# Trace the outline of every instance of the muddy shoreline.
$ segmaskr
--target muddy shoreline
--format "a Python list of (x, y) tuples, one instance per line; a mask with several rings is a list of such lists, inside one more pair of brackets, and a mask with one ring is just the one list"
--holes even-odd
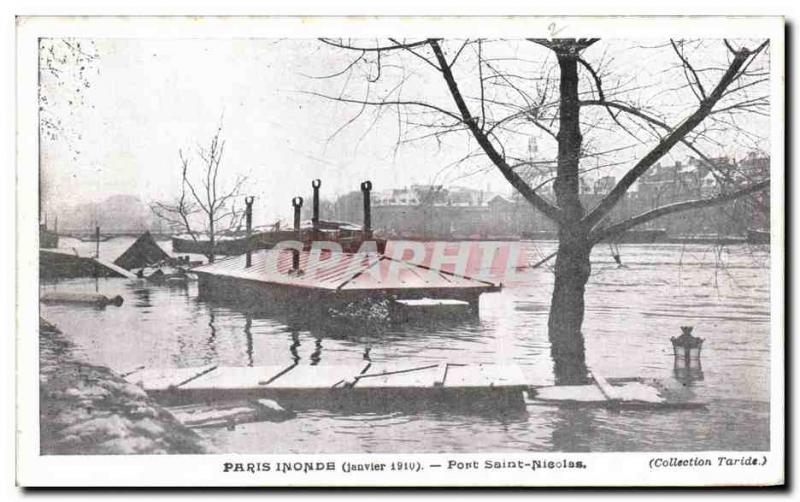
[(93, 454), (191, 454), (208, 453), (210, 448), (199, 435), (179, 422), (171, 413), (156, 403), (140, 388), (127, 382), (119, 375), (107, 368), (88, 364), (75, 357), (72, 344), (57, 327), (40, 318), (40, 454), (46, 455)]

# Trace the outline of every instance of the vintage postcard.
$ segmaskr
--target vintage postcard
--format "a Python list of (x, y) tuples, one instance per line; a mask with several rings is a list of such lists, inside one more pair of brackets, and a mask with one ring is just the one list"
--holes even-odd
[(21, 486), (763, 486), (784, 484), (784, 22), (781, 18), (305, 17), (87, 17), (17, 17), (17, 480)]

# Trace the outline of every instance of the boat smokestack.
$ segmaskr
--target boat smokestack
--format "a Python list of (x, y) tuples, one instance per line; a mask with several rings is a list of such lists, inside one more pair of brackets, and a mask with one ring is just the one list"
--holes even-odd
[(249, 196), (245, 197), (246, 211), (245, 209), (246, 226), (246, 241), (245, 245), (246, 251), (246, 269), (252, 266), (252, 245), (251, 241), (252, 237), (252, 207), (254, 200), (254, 196)]
[(363, 223), (363, 239), (369, 239), (372, 237), (371, 216), (371, 197), (370, 193), (372, 189), (372, 182), (368, 180), (361, 183), (361, 189), (363, 196), (364, 222)]
[[(303, 198), (298, 196), (292, 199), (292, 204), (294, 208), (294, 229), (296, 233), (298, 241), (302, 242), (302, 238), (300, 224), (301, 209), (303, 204)], [(299, 270), (299, 250), (295, 249), (294, 248), (292, 257), (293, 269), (295, 271)]]
[(321, 180), (317, 179), (312, 180), (313, 195), (312, 208), (313, 210), (312, 219), (313, 239), (318, 239), (319, 225), (319, 189), (321, 186)]
[(95, 232), (96, 252), (95, 257), (99, 259), (100, 238), (100, 227), (96, 225)]

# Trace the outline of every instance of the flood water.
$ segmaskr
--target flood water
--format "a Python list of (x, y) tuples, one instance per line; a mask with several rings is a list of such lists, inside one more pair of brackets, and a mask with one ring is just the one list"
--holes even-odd
[[(586, 293), (585, 343), (588, 367), (606, 377), (643, 377), (674, 380), (670, 336), (678, 336), (682, 325), (694, 325), (696, 335), (705, 339), (702, 354), (702, 379), (692, 383), (694, 394), (707, 404), (706, 408), (676, 411), (530, 407), (524, 412), (473, 413), (446, 409), (411, 411), (388, 409), (347, 412), (318, 409), (301, 411), (296, 418), (281, 423), (263, 422), (238, 425), (233, 431), (222, 428), (197, 429), (221, 452), (249, 453), (584, 451), (769, 450), (769, 259), (768, 248), (743, 245), (716, 248), (708, 245), (632, 244), (619, 246), (624, 267), (617, 267), (607, 246), (597, 246), (592, 257), (593, 271)], [(84, 290), (124, 296), (123, 306), (101, 309), (71, 305), (41, 305), (41, 315), (58, 326), (75, 344), (81, 358), (122, 372), (140, 365), (151, 367), (183, 367), (213, 364), (229, 366), (288, 365), (299, 358), (299, 364), (338, 365), (365, 361), (415, 364), (432, 362), (518, 364), (531, 384), (552, 384), (553, 372), (546, 326), (553, 276), (545, 266), (528, 272), (500, 292), (481, 296), (479, 319), (422, 324), (335, 323), (328, 318), (309, 319), (302, 304), (292, 311), (245, 311), (230, 305), (199, 300), (196, 283), (180, 286), (156, 285), (137, 279), (78, 279), (43, 285), (42, 289)], [(121, 253), (134, 239), (117, 238), (101, 244), (101, 256), (110, 259)], [(533, 262), (555, 250), (552, 242), (522, 242)], [(88, 254), (95, 244), (64, 240), (62, 247), (74, 246)]]

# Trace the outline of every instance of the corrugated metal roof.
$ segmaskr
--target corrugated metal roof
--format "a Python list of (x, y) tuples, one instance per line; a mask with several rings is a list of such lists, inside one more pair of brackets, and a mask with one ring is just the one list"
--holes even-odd
[(297, 287), (347, 291), (409, 289), (461, 289), (465, 288), (492, 289), (498, 287), (493, 283), (393, 259), (384, 255), (368, 254), (338, 253), (304, 251), (300, 252), (300, 275), (292, 270), (292, 250), (258, 250), (252, 253), (252, 267), (245, 268), (245, 255), (231, 257), (193, 269), (196, 273), (236, 278)]

